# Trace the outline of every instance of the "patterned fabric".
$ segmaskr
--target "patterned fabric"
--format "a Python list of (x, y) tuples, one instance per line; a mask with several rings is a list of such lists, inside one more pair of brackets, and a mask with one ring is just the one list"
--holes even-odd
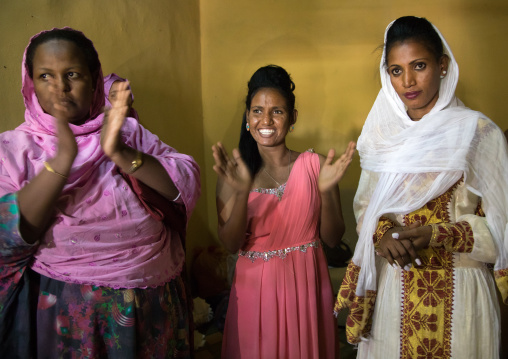
[(438, 247), (442, 246), (447, 250), (451, 252), (463, 252), (469, 253), (473, 250), (474, 244), (474, 238), (472, 229), (468, 222), (462, 221), (464, 222), (431, 224), (433, 231), (431, 240), (429, 245), (433, 247)]
[(500, 292), (502, 296), (504, 304), (508, 305), (508, 267), (507, 269), (499, 270), (494, 272), (497, 285)]
[[(336, 313), (344, 308), (350, 308), (346, 329), (348, 341), (359, 344), (358, 358), (449, 358), (453, 357), (478, 358), (496, 358), (497, 344), (496, 338), (497, 314), (490, 298), (495, 292), (493, 281), (489, 279), (490, 271), (485, 264), (471, 259), (471, 255), (487, 242), (492, 244), (491, 252), (496, 252), (486, 226), (483, 230), (476, 220), (485, 225), (485, 218), (464, 213), (478, 213), (478, 197), (468, 192), (464, 183), (460, 181), (442, 195), (428, 203), (420, 209), (405, 215), (388, 215), (380, 220), (378, 228), (388, 227), (391, 221), (395, 227), (402, 223), (407, 226), (421, 220), (422, 225), (430, 225), (442, 230), (437, 232), (436, 246), (430, 246), (419, 251), (420, 265), (414, 263), (409, 271), (395, 270), (383, 259), (379, 257), (380, 269), (379, 290), (376, 294), (368, 293), (371, 297), (355, 295), (360, 267), (353, 263), (349, 265), (335, 305)], [(473, 321), (469, 314), (475, 311), (482, 309), (483, 316)], [(464, 323), (464, 319), (474, 324), (472, 329), (467, 325), (454, 326), (453, 323)], [(508, 273), (498, 275), (498, 287)], [(469, 333), (465, 343), (463, 339), (463, 333)], [(484, 338), (476, 346), (476, 338)], [(508, 281), (503, 285), (508, 291)], [(373, 339), (366, 342), (362, 338)], [(466, 348), (459, 352), (457, 348)]]
[[(184, 283), (180, 277), (160, 287), (144, 289), (116, 289), (66, 283), (45, 277), (28, 269), (23, 278), (30, 283), (28, 299), (36, 295), (36, 300), (18, 300), (15, 305), (30, 308), (36, 321), (22, 320), (17, 316), (14, 325), (3, 338), (0, 353), (1, 358), (13, 358), (17, 355), (21, 358), (35, 357), (42, 358), (190, 358), (189, 333), (189, 322)], [(8, 292), (18, 285), (12, 281)], [(30, 337), (26, 334), (35, 331), (38, 335)], [(21, 336), (27, 344), (19, 345)], [(2, 293), (6, 289), (2, 283)], [(16, 309), (6, 308), (11, 311)]]
[[(423, 265), (419, 266), (414, 265), (411, 270), (403, 272), (403, 293), (401, 339), (401, 358), (414, 358), (414, 353), (423, 358), (451, 358), (451, 329), (454, 291), (453, 270), (453, 254), (441, 245), (434, 247), (428, 247), (418, 252)], [(449, 222), (448, 204), (457, 185), (455, 185), (442, 195), (426, 204), (426, 206), (403, 217), (406, 227), (418, 221), (425, 225), (430, 225), (439, 222)], [(444, 224), (438, 228), (449, 228)], [(453, 242), (453, 238), (449, 238), (446, 242)]]
[(378, 226), (374, 234), (373, 238), (375, 247), (378, 247), (381, 240), (381, 239), (387, 231), (395, 226), (394, 222), (389, 219), (385, 217), (381, 217), (379, 221)]
[(372, 323), (372, 315), (377, 293), (374, 291), (368, 291), (366, 296), (356, 296), (355, 292), (360, 268), (351, 261), (347, 268), (345, 276), (340, 288), (336, 303), (335, 302), (334, 312), (337, 313), (346, 308), (349, 308), (350, 313), (347, 318), (346, 325), (346, 334), (348, 342), (355, 344), (360, 342), (363, 337), (370, 332)]
[(2, 219), (0, 226), (0, 358), (7, 358), (133, 358), (190, 358), (189, 333), (189, 319), (185, 286), (181, 277), (156, 288), (117, 289), (67, 283), (40, 275), (26, 267), (38, 245), (26, 245), (18, 232), (19, 214), (15, 195), (8, 195), (0, 198), (0, 215)]

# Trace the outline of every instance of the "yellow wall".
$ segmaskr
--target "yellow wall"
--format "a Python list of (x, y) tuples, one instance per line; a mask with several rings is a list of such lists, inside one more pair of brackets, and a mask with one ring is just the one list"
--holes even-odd
[[(54, 27), (70, 26), (84, 32), (94, 43), (98, 51), (105, 74), (114, 72), (130, 80), (135, 97), (134, 107), (138, 110), (142, 124), (180, 152), (190, 154), (200, 163), (204, 162), (202, 121), (200, 59), (199, 0), (72, 0), (0, 0), (0, 80), (2, 95), (0, 99), (1, 118), (0, 131), (11, 129), (22, 123), (24, 111), (21, 93), (21, 67), (22, 55), (30, 37), (42, 30)], [(207, 217), (205, 201), (200, 201), (192, 219), (189, 230), (190, 252), (206, 230)]]
[[(291, 74), (296, 84), (296, 96), (299, 115), (294, 134), (289, 134), (289, 146), (300, 151), (312, 147), (324, 154), (331, 146), (342, 152), (348, 140), (356, 140), (380, 87), (378, 68), (381, 53), (375, 49), (382, 44), (384, 31), (389, 22), (402, 15), (414, 15), (426, 17), (437, 25), (449, 43), (459, 64), (461, 74), (457, 94), (470, 107), (485, 113), (504, 129), (508, 128), (508, 120), (505, 115), (508, 75), (506, 60), (508, 56), (508, 2), (501, 0), (459, 0), (453, 1), (433, 0), (421, 2), (394, 0), (390, 1), (368, 0), (357, 1), (335, 0), (255, 0), (201, 0), (202, 85), (205, 151), (205, 171), (207, 175), (208, 196), (207, 200), (210, 228), (216, 227), (216, 220), (213, 188), (215, 181), (212, 170), (213, 161), (209, 147), (216, 141), (223, 141), (229, 149), (237, 145), (247, 81), (255, 70), (261, 66), (272, 63), (285, 67)], [(357, 157), (341, 186), (344, 212), (348, 223), (346, 237), (351, 243), (356, 239), (354, 219), (351, 212), (352, 199), (359, 177), (359, 162)]]
[[(74, 0), (0, 0), (0, 83), (2, 87), (0, 132), (13, 128), (23, 121), (23, 106), (20, 91), (20, 70), (22, 54), (30, 36), (43, 29), (67, 25), (84, 31), (96, 44), (105, 73), (114, 72), (131, 79), (137, 109), (144, 125), (178, 150), (195, 157), (202, 169), (202, 195), (189, 227), (189, 256), (195, 246), (213, 243), (216, 235), (215, 190), (216, 177), (212, 169), (211, 145), (220, 139), (230, 149), (237, 144), (247, 80), (258, 67), (272, 63), (285, 67), (295, 79), (299, 117), (295, 132), (289, 138), (290, 147), (301, 151), (311, 147), (324, 154), (330, 146), (342, 151), (347, 141), (356, 139), (379, 89), (377, 70), (380, 52), (375, 50), (382, 42), (382, 35), (387, 24), (397, 17), (410, 14), (427, 17), (439, 27), (451, 46), (462, 70), (457, 94), (470, 107), (484, 112), (504, 129), (508, 127), (504, 105), (508, 80), (506, 39), (508, 35), (508, 3), (503, 0), (431, 0), (420, 3), (398, 0), (387, 1), (371, 0), (351, 1), (339, 0)], [(349, 224), (347, 238), (354, 238), (354, 222), (351, 212), (351, 202), (359, 176), (359, 166), (357, 158), (342, 185), (344, 211)]]

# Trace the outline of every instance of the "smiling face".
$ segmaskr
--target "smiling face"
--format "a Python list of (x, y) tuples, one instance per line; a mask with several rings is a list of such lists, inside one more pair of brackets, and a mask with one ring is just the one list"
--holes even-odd
[(88, 117), (93, 98), (93, 84), (91, 74), (83, 53), (73, 42), (65, 40), (51, 40), (39, 45), (35, 51), (33, 61), (33, 79), (35, 92), (39, 102), (44, 111), (50, 115), (64, 119), (73, 124), (82, 124)]
[(252, 98), (250, 109), (246, 111), (246, 120), (249, 126), (251, 134), (259, 146), (273, 147), (278, 145), (285, 144), (285, 138), (289, 130), (290, 126), (296, 122), (297, 113), (296, 109), (290, 114), (285, 97), (276, 89), (272, 88), (262, 88)]
[(433, 108), (439, 97), (439, 89), (441, 80), (440, 76), (445, 74), (448, 66), (448, 57), (444, 54), (438, 61), (432, 52), (420, 42), (412, 41), (405, 41), (394, 44), (389, 51), (387, 58), (387, 70), (392, 84), (395, 90), (402, 101), (408, 108), (407, 112), (410, 118), (414, 120), (419, 120)]

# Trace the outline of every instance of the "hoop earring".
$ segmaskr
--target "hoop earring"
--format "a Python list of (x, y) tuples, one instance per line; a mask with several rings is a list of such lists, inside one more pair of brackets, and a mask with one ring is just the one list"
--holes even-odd
[(292, 125), (291, 126), (289, 130), (290, 133), (294, 131), (294, 124)]
[(246, 123), (246, 130), (249, 131), (250, 131), (250, 127), (248, 123)]

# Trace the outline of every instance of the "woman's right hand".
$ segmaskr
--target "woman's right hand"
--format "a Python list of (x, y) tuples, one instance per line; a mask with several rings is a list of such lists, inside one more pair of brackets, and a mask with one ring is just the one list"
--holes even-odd
[(253, 180), (249, 169), (241, 157), (239, 150), (235, 148), (232, 152), (232, 157), (230, 157), (222, 143), (218, 142), (217, 144), (212, 146), (213, 156), (216, 164), (213, 167), (214, 171), (229, 185), (236, 191), (242, 193), (246, 193), (250, 191)]

